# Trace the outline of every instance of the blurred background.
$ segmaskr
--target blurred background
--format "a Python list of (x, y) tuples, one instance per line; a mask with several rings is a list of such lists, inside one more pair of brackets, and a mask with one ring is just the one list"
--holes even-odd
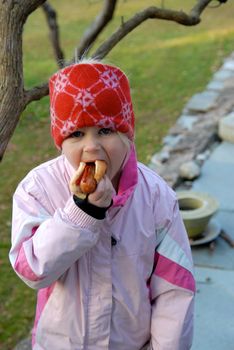
[[(224, 58), (234, 51), (234, 3), (230, 1), (219, 7), (216, 0), (203, 12), (201, 23), (195, 26), (187, 27), (172, 22), (155, 19), (147, 20), (121, 41), (103, 61), (119, 66), (129, 76), (136, 119), (136, 142), (138, 157), (143, 163), (148, 164), (152, 155), (161, 149), (163, 138), (179, 116), (185, 104), (194, 94), (203, 90), (216, 70), (220, 67)], [(28, 335), (32, 327), (35, 308), (36, 292), (23, 284), (11, 269), (8, 258), (10, 246), (11, 216), (12, 195), (17, 185), (30, 169), (58, 154), (50, 137), (49, 100), (47, 96), (41, 100), (30, 104), (22, 115), (16, 130), (9, 144), (1, 165), (0, 188), (0, 230), (1, 234), (0, 251), (0, 349), (10, 350), (22, 339)], [(38, 8), (29, 18), (25, 26), (23, 41), (25, 87), (30, 88), (44, 82), (58, 69), (49, 37), (49, 31), (42, 8)], [(56, 0), (50, 2), (57, 13), (62, 48), (68, 61), (73, 57), (75, 48), (86, 29), (92, 22), (103, 5), (103, 1), (95, 0), (68, 1)], [(113, 19), (106, 29), (101, 33), (91, 52), (119, 26), (123, 18), (127, 20), (135, 13), (150, 5), (161, 6), (163, 1), (147, 0), (120, 0)], [(178, 10), (182, 9), (187, 13), (194, 5), (197, 0), (169, 0), (163, 2), (165, 7)]]

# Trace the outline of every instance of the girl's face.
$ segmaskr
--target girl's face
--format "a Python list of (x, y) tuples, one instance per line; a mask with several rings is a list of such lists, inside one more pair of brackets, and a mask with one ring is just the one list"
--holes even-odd
[(88, 127), (84, 127), (76, 131), (63, 141), (62, 150), (69, 163), (76, 169), (78, 168), (80, 161), (89, 162), (93, 162), (96, 160), (104, 160), (107, 164), (107, 175), (111, 180), (115, 188), (118, 182), (120, 173), (123, 165), (129, 154), (130, 147), (130, 143), (124, 142), (118, 133), (108, 128)]

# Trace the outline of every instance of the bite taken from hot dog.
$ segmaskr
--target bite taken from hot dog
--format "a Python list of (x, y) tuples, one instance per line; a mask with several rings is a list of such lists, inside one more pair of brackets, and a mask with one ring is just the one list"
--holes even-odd
[(97, 186), (100, 181), (104, 176), (106, 172), (107, 166), (106, 162), (102, 160), (97, 160), (94, 162), (80, 162), (78, 169), (76, 171), (71, 179), (69, 186), (72, 193), (76, 195), (78, 197), (82, 199), (86, 198), (87, 195), (94, 192), (95, 191)]

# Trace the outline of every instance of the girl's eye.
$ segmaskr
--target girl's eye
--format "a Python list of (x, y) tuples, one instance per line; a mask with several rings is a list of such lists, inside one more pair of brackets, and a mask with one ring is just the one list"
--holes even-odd
[(84, 134), (84, 133), (78, 130), (74, 132), (70, 135), (72, 138), (79, 138), (83, 136)]
[(99, 130), (99, 134), (102, 135), (108, 135), (113, 133), (113, 130), (109, 128), (102, 128)]

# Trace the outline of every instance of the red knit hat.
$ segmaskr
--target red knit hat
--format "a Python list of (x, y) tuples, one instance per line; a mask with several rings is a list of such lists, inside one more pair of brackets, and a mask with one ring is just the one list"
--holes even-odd
[(131, 139), (133, 139), (134, 133), (134, 116), (131, 99), (129, 83), (127, 77), (119, 68), (101, 63), (87, 62), (89, 63), (80, 63), (69, 66), (59, 71), (51, 77), (49, 84), (50, 96), (51, 131), (56, 145), (60, 148), (64, 139), (79, 128), (93, 126), (108, 128), (124, 133)]

